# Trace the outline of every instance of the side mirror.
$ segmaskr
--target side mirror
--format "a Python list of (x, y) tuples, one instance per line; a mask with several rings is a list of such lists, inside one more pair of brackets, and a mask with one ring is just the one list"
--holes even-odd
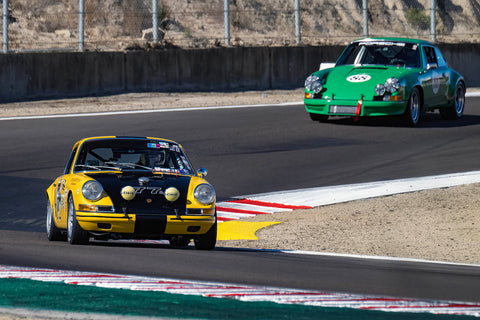
[(435, 69), (438, 68), (438, 64), (436, 63), (428, 63), (426, 69), (427, 70)]
[(207, 169), (206, 169), (202, 167), (198, 169), (197, 172), (197, 176), (201, 177), (202, 178), (203, 178), (207, 176)]

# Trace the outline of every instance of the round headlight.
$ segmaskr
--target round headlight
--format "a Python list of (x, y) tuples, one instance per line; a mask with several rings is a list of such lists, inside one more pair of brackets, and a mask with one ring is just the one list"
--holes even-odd
[(94, 201), (99, 200), (102, 196), (103, 192), (103, 188), (101, 184), (94, 180), (90, 180), (92, 181), (88, 181), (83, 185), (82, 189), (82, 193), (85, 198), (89, 200)]
[(305, 87), (308, 91), (312, 91), (316, 93), (319, 93), (322, 89), (322, 85), (318, 76), (314, 75), (310, 75), (305, 81)]
[(195, 188), (194, 192), (194, 196), (197, 201), (205, 205), (213, 203), (215, 200), (215, 192), (212, 186), (208, 184), (200, 184)]
[(396, 78), (392, 77), (392, 78), (387, 79), (385, 83), (385, 88), (387, 92), (392, 93), (396, 92), (399, 88), (399, 80)]
[(383, 96), (384, 95), (386, 90), (384, 85), (382, 84), (378, 84), (375, 88), (375, 93), (380, 96)]

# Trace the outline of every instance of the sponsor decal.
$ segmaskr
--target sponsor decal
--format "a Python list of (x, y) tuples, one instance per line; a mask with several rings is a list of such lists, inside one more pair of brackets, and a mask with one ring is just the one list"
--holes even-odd
[(136, 192), (134, 188), (130, 186), (126, 186), (122, 188), (120, 193), (121, 193), (122, 198), (128, 201), (133, 200), (136, 194)]
[(172, 144), (171, 146), (170, 144), (170, 150), (171, 150), (175, 152), (180, 153), (180, 149), (178, 145), (176, 145)]
[(161, 187), (145, 187), (140, 186), (132, 188), (134, 189), (136, 194), (148, 193), (148, 192), (153, 195), (163, 195), (164, 193)]
[(368, 41), (364, 42), (360, 42), (359, 45), (364, 46), (396, 46), (403, 47), (407, 44), (406, 43), (398, 42), (378, 41)]
[(161, 142), (157, 143), (148, 143), (147, 146), (148, 148), (152, 148), (161, 149), (161, 148), (165, 149), (169, 149), (170, 147), (169, 143), (165, 142)]
[(367, 74), (359, 74), (357, 75), (353, 75), (346, 78), (347, 81), (355, 83), (365, 82), (371, 79), (371, 76)]

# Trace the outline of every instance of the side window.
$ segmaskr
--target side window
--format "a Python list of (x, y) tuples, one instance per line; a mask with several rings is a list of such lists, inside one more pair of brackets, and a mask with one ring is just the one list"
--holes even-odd
[(437, 58), (437, 62), (439, 67), (448, 67), (448, 66), (443, 56), (438, 48), (435, 48), (435, 53)]
[(73, 164), (74, 159), (76, 154), (77, 148), (75, 148), (72, 152), (70, 156), (65, 169), (64, 174), (68, 174), (71, 170), (71, 168)]
[(432, 47), (424, 47), (424, 51), (426, 59), (426, 62), (429, 64), (437, 63), (437, 60), (434, 48)]

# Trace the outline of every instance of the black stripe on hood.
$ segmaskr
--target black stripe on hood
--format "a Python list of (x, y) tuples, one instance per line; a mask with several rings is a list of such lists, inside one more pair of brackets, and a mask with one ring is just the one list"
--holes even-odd
[[(87, 173), (88, 176), (98, 181), (102, 186), (107, 194), (111, 199), (117, 213), (123, 213), (123, 208), (126, 207), (128, 213), (153, 214), (174, 214), (174, 209), (178, 209), (180, 214), (185, 212), (188, 189), (191, 177), (178, 175), (158, 175), (142, 172), (132, 172), (120, 174), (112, 173)], [(178, 189), (180, 193), (180, 198), (173, 203), (166, 200), (164, 196), (164, 191), (170, 187), (174, 187)], [(128, 201), (124, 200), (121, 196), (121, 189), (126, 186), (131, 186), (137, 190), (134, 200)], [(147, 177), (150, 182), (145, 186), (141, 186), (139, 180), (142, 177)]]

